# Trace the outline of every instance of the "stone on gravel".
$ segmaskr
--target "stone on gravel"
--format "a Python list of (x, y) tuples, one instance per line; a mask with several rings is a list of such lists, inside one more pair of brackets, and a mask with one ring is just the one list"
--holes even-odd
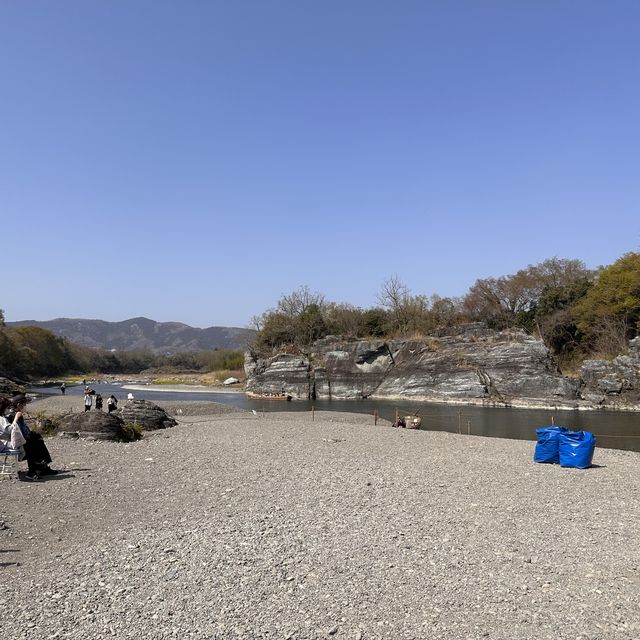
[(58, 431), (63, 433), (67, 438), (72, 434), (77, 433), (80, 437), (110, 440), (120, 440), (123, 436), (122, 430), (125, 423), (121, 418), (116, 415), (97, 411), (88, 411), (88, 412), (69, 414), (59, 418)]
[(174, 418), (170, 417), (163, 408), (147, 400), (130, 400), (117, 412), (125, 424), (139, 424), (144, 431), (170, 428), (174, 426), (178, 423)]

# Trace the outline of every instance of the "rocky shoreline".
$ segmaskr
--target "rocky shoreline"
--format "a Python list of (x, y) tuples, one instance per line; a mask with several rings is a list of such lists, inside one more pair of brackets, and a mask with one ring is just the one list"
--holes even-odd
[(588, 360), (583, 363), (578, 377), (563, 376), (549, 350), (541, 340), (520, 330), (494, 331), (479, 323), (455, 327), (451, 334), (404, 340), (359, 340), (337, 336), (328, 336), (293, 353), (289, 351), (262, 357), (252, 351), (245, 354), (246, 389), (251, 392), (268, 394), (283, 393), (302, 399), (350, 399), (407, 400), (481, 406), (563, 410), (587, 410), (600, 409), (640, 411), (640, 337), (630, 340), (628, 352), (611, 360)]
[(636, 640), (640, 636), (639, 453), (597, 449), (592, 470), (582, 471), (532, 463), (533, 443), (435, 432), (397, 430), (373, 425), (371, 416), (332, 413), (300, 414), (282, 413), (259, 416), (218, 405), (219, 414), (198, 415), (185, 405), (177, 427), (147, 434), (137, 443), (49, 439), (55, 464), (65, 472), (40, 484), (1, 481), (0, 570), (4, 587), (3, 621), (13, 638), (143, 638), (156, 639), (309, 638), (443, 638)]

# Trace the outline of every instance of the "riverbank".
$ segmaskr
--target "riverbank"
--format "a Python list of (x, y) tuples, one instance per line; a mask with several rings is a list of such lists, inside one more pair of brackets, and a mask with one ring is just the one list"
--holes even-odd
[(209, 385), (187, 384), (124, 384), (121, 389), (135, 391), (152, 391), (182, 393), (214, 393), (222, 394), (233, 393), (244, 393), (244, 388), (239, 386), (231, 385), (224, 386), (220, 385), (213, 386)]
[(639, 453), (597, 449), (592, 470), (580, 471), (533, 463), (531, 442), (375, 427), (370, 416), (330, 413), (303, 414), (273, 413), (262, 416), (243, 412), (181, 418), (178, 427), (145, 435), (142, 441), (130, 444), (54, 439), (48, 441), (56, 466), (67, 471), (41, 484), (1, 481), (0, 572), (5, 588), (3, 620), (18, 638), (186, 638), (481, 638), (514, 640), (534, 638), (632, 640), (639, 636), (640, 551), (638, 528), (640, 513)]
[[(185, 415), (197, 415), (206, 416), (238, 413), (247, 414), (245, 410), (232, 406), (208, 401), (194, 400), (185, 395), (184, 400), (162, 400), (159, 404), (168, 414), (176, 416)], [(57, 395), (39, 398), (29, 403), (27, 407), (28, 417), (38, 417), (41, 413), (49, 417), (71, 413), (84, 412), (83, 396), (77, 395)], [(128, 402), (124, 398), (119, 401), (119, 407), (123, 406)], [(106, 398), (102, 399), (106, 405)]]

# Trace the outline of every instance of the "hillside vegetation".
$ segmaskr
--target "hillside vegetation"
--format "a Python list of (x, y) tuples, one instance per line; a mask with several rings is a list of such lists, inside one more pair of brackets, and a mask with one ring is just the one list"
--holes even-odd
[(244, 328), (214, 326), (202, 329), (177, 322), (159, 322), (143, 317), (138, 317), (116, 322), (92, 319), (62, 318), (45, 321), (28, 320), (6, 323), (10, 327), (27, 326), (40, 327), (81, 346), (118, 351), (148, 351), (158, 355), (169, 355), (182, 352), (193, 352), (220, 349), (243, 349), (254, 337), (254, 331)]
[[(552, 258), (502, 277), (477, 280), (464, 297), (454, 298), (412, 293), (395, 275), (386, 280), (378, 293), (378, 306), (366, 309), (326, 300), (325, 296), (303, 287), (281, 298), (274, 308), (253, 319), (255, 331), (252, 347), (257, 353), (268, 354), (278, 350), (304, 351), (311, 342), (329, 335), (341, 335), (356, 338), (415, 338), (436, 334), (461, 324), (480, 321), (497, 330), (518, 327), (542, 338), (557, 358), (564, 372), (571, 372), (587, 357), (611, 358), (625, 351), (629, 340), (640, 333), (640, 253), (627, 253), (610, 265), (590, 271), (581, 260)], [(83, 346), (37, 326), (6, 326), (0, 309), (0, 375), (22, 378), (61, 375), (75, 372), (136, 373), (147, 369), (206, 372), (220, 370), (236, 371), (242, 368), (243, 353), (234, 349), (218, 349), (158, 355), (146, 349), (114, 351)]]
[(348, 304), (327, 301), (323, 295), (303, 287), (279, 299), (277, 306), (252, 320), (258, 333), (254, 348), (257, 353), (264, 354), (283, 349), (304, 351), (309, 343), (328, 335), (342, 335), (363, 338), (375, 337), (400, 338), (428, 336), (461, 324), (480, 321), (497, 330), (513, 327), (521, 328), (542, 338), (554, 354), (565, 372), (575, 369), (583, 359), (592, 357), (611, 358), (626, 350), (629, 340), (640, 333), (640, 253), (627, 253), (611, 265), (590, 271), (581, 260), (552, 258), (502, 277), (477, 280), (464, 297), (448, 298), (437, 295), (413, 294), (395, 275), (385, 281), (378, 294), (378, 307), (364, 309)]
[(0, 376), (27, 379), (33, 377), (58, 376), (67, 374), (95, 372), (108, 374), (137, 373), (149, 369), (168, 371), (193, 371), (205, 373), (212, 371), (241, 369), (243, 362), (242, 350), (224, 349), (178, 353), (169, 356), (157, 355), (145, 350), (113, 352), (109, 350), (84, 347), (39, 327), (29, 326), (10, 327), (4, 324), (4, 314), (0, 309)]

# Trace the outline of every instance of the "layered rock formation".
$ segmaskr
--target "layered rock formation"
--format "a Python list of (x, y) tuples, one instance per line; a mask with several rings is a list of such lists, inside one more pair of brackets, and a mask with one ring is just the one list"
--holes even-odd
[(492, 405), (542, 407), (554, 406), (571, 408), (578, 406), (578, 382), (561, 375), (552, 356), (542, 341), (519, 330), (493, 332), (480, 323), (457, 328), (455, 334), (429, 337), (421, 340), (381, 341), (361, 341), (328, 337), (311, 345), (305, 356), (283, 354), (264, 360), (248, 352), (245, 358), (248, 391), (274, 393), (286, 392), (297, 398), (319, 398), (352, 399), (369, 397), (383, 399), (410, 398), (414, 400)]
[(420, 340), (384, 341), (380, 340), (358, 341), (331, 336), (314, 343), (304, 355), (281, 354), (263, 360), (250, 353), (244, 354), (248, 391), (273, 394), (287, 393), (296, 398), (357, 399), (362, 398), (397, 399), (504, 406), (552, 408), (603, 408), (640, 410), (640, 337), (631, 341), (628, 353), (611, 361), (591, 360), (584, 362), (579, 380), (562, 376), (550, 352), (542, 341), (519, 330), (494, 332), (479, 323), (457, 328), (454, 334), (428, 337)]
[(580, 372), (582, 385), (580, 389), (580, 397), (591, 405), (608, 408), (631, 410), (640, 410), (640, 336), (630, 341), (627, 355), (618, 356), (612, 360), (586, 360), (583, 364)]

